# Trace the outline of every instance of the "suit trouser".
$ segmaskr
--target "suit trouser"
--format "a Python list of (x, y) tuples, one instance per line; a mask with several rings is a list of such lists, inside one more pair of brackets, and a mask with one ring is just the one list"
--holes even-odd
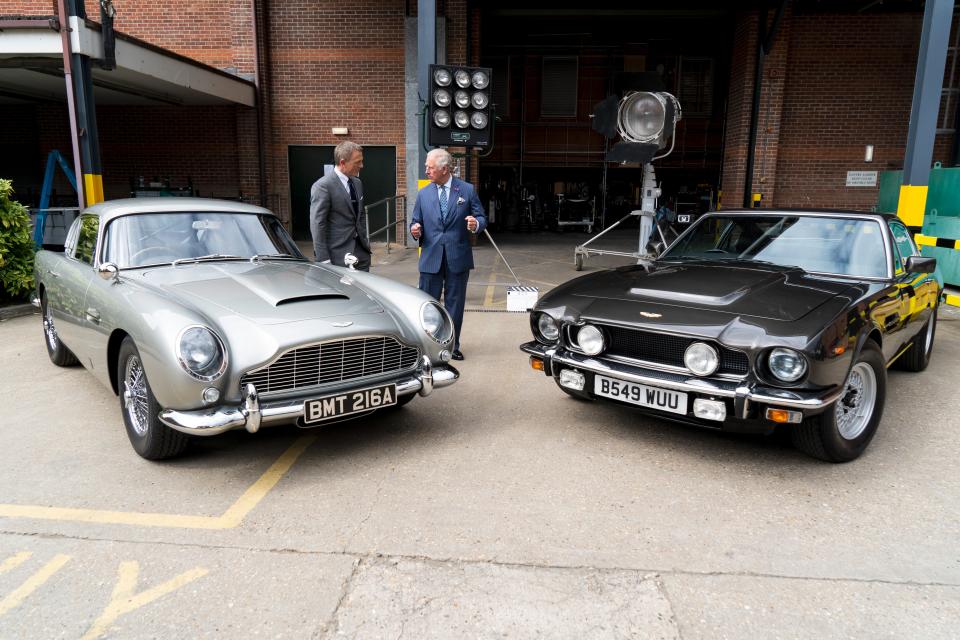
[(436, 274), (420, 273), (419, 288), (439, 301), (442, 293), (445, 307), (453, 319), (455, 330), (455, 340), (454, 349), (459, 351), (462, 324), (465, 305), (467, 283), (470, 274), (469, 270), (458, 273), (451, 272), (447, 269), (445, 255), (441, 262), (440, 270)]

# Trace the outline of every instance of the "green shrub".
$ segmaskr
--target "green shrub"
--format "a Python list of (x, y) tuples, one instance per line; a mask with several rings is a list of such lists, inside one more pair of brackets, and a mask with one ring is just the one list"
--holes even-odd
[(9, 197), (13, 194), (12, 181), (0, 178), (0, 300), (24, 300), (34, 286), (33, 270), (35, 253), (29, 216), (26, 207)]

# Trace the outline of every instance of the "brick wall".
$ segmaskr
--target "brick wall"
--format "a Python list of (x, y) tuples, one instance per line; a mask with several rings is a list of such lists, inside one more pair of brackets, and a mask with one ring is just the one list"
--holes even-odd
[[(847, 171), (879, 171), (902, 168), (922, 22), (922, 13), (786, 14), (771, 56), (765, 62), (752, 190), (763, 193), (763, 207), (816, 207), (871, 209), (877, 202), (878, 188), (845, 186)], [(758, 19), (756, 13), (742, 13), (737, 20), (728, 108), (723, 181), (723, 207), (730, 208), (742, 205), (752, 93)], [(937, 136), (933, 160), (948, 163), (952, 135)], [(874, 162), (863, 162), (866, 144), (874, 145)]]
[(48, 16), (57, 14), (56, 8), (57, 4), (56, 0), (0, 0), (0, 15), (9, 16)]

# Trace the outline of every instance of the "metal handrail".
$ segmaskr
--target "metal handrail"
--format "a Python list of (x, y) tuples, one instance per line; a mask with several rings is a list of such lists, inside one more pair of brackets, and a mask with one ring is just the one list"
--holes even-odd
[[(387, 230), (386, 248), (388, 255), (390, 252), (390, 235), (388, 230), (406, 221), (406, 195), (402, 195), (389, 196), (381, 199), (373, 203), (364, 206), (367, 235), (369, 241), (375, 236)], [(369, 216), (370, 210), (381, 205), (386, 205), (386, 210), (388, 223), (380, 228), (371, 233), (369, 227)], [(389, 202), (395, 202), (394, 209), (397, 214), (392, 222), (389, 222), (390, 214)]]

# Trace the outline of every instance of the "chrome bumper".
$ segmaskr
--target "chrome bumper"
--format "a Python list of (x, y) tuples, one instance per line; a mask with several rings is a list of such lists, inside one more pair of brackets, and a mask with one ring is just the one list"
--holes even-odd
[(520, 350), (544, 360), (544, 373), (555, 377), (558, 365), (577, 369), (650, 386), (703, 395), (733, 399), (736, 418), (748, 419), (750, 403), (756, 403), (802, 410), (814, 413), (825, 409), (837, 401), (843, 394), (843, 387), (839, 387), (820, 394), (767, 387), (742, 382), (713, 380), (645, 369), (615, 362), (606, 361), (544, 345), (535, 341), (521, 344)]
[[(189, 411), (163, 410), (158, 418), (166, 425), (175, 430), (192, 435), (211, 436), (235, 429), (244, 428), (251, 433), (256, 433), (262, 425), (291, 423), (302, 417), (306, 398), (260, 402), (257, 390), (252, 384), (247, 384), (242, 403), (238, 406), (225, 406)], [(427, 356), (423, 356), (418, 372), (395, 380), (397, 397), (417, 393), (423, 396), (430, 395), (434, 389), (452, 385), (459, 377), (459, 371), (446, 363), (435, 368)], [(390, 384), (388, 380), (382, 384)]]

